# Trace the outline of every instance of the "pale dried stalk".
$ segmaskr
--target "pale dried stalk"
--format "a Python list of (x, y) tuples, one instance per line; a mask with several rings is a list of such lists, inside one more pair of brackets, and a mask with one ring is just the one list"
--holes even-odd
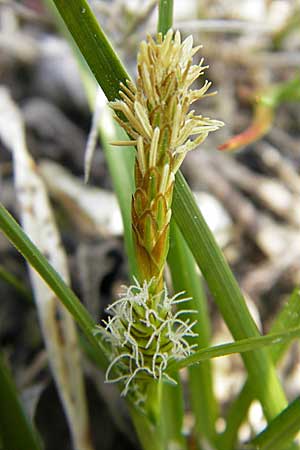
[(39, 165), (39, 170), (49, 192), (54, 199), (58, 201), (68, 211), (68, 215), (72, 221), (82, 232), (91, 236), (99, 235), (104, 237), (111, 236), (120, 236), (123, 232), (123, 226), (120, 211), (116, 197), (112, 192), (97, 187), (85, 185), (82, 180), (74, 176), (67, 170), (58, 164), (48, 160), (44, 160)]
[[(42, 330), (52, 371), (67, 418), (71, 432), (74, 448), (78, 450), (93, 450), (89, 435), (89, 426), (86, 399), (84, 389), (83, 374), (81, 368), (80, 355), (75, 324), (71, 316), (53, 293), (32, 268), (29, 268), (30, 275)], [(20, 213), (24, 231), (47, 258), (65, 282), (70, 283), (66, 257), (62, 247), (59, 234), (57, 230), (45, 187), (38, 173), (34, 162), (28, 153), (25, 142), (24, 127), (21, 115), (6, 89), (0, 88), (0, 136), (5, 144), (13, 152), (16, 191), (20, 207)]]

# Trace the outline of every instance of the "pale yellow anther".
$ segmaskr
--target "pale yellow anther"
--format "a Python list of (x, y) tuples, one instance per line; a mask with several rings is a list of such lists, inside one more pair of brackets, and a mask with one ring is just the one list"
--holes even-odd
[(120, 102), (122, 103), (122, 107), (119, 110), (125, 115), (132, 127), (133, 128), (139, 133), (143, 135), (144, 135), (144, 129), (140, 122), (134, 115), (131, 108), (129, 108), (127, 104), (124, 102)]
[[(199, 45), (197, 46), (192, 49), (191, 56), (193, 57), (199, 50), (203, 48), (203, 46), (201, 45)], [(203, 57), (202, 59), (204, 59)]]
[(191, 59), (192, 48), (193, 44), (193, 36), (191, 35), (184, 40), (181, 47), (181, 51), (180, 55), (181, 59), (181, 64), (184, 65), (186, 64), (189, 59)]
[(169, 30), (166, 35), (164, 40), (161, 46), (161, 52), (160, 50), (161, 59), (163, 59), (165, 58), (168, 51), (172, 44), (171, 43), (173, 35), (173, 31), (171, 30)]
[(176, 109), (174, 116), (173, 123), (171, 139), (171, 148), (175, 148), (174, 147), (175, 142), (176, 142), (180, 127), (182, 118), (182, 108), (180, 104), (177, 104)]
[(126, 93), (129, 98), (134, 101), (135, 96), (134, 95), (134, 94), (125, 84), (121, 82), (120, 85), (120, 87), (124, 93)]
[(175, 33), (174, 42), (177, 45), (175, 46), (180, 46), (181, 44), (181, 36), (179, 31), (178, 29)]
[(151, 143), (149, 155), (149, 167), (155, 167), (156, 165), (157, 155), (158, 151), (158, 147), (160, 132), (160, 130), (157, 126), (154, 131)]
[(130, 107), (132, 107), (133, 103), (132, 99), (128, 97), (128, 95), (121, 90), (120, 89), (119, 94), (120, 96), (123, 101)]
[(152, 128), (148, 117), (146, 108), (144, 108), (142, 104), (135, 100), (134, 104), (134, 108), (136, 116), (138, 117), (140, 126), (142, 127), (144, 132), (148, 138), (152, 138), (153, 133), (153, 129)]
[(148, 46), (146, 42), (144, 41), (142, 41), (140, 45), (140, 51), (138, 57), (138, 62), (140, 62), (144, 63), (148, 65), (150, 64), (148, 50)]
[(109, 145), (116, 146), (124, 146), (126, 147), (131, 146), (135, 146), (137, 145), (137, 141), (135, 140), (126, 140), (124, 141), (114, 141), (108, 142), (111, 144)]
[(168, 183), (169, 174), (170, 168), (169, 164), (165, 164), (164, 168), (163, 169), (161, 180), (159, 188), (159, 192), (162, 193), (164, 193), (166, 190)]
[(147, 168), (146, 163), (144, 148), (143, 141), (143, 139), (140, 135), (137, 140), (137, 157), (139, 164), (140, 169), (143, 175), (145, 174)]
[(126, 80), (126, 83), (130, 90), (134, 93), (136, 93), (136, 87), (134, 83), (130, 80)]
[(156, 99), (156, 93), (154, 89), (153, 88), (151, 81), (150, 76), (146, 63), (142, 63), (141, 66), (142, 77), (145, 93), (147, 97), (151, 103), (154, 103)]
[(176, 174), (180, 167), (186, 155), (186, 152), (182, 151), (182, 152), (175, 155), (174, 163), (173, 166), (173, 170), (174, 174)]

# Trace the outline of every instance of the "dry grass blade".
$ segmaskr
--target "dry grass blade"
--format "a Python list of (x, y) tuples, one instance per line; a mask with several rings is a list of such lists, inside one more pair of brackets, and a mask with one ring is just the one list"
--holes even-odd
[(50, 194), (54, 199), (60, 203), (67, 212), (70, 219), (77, 228), (84, 233), (93, 237), (96, 235), (105, 236), (118, 236), (122, 234), (123, 230), (122, 221), (117, 200), (114, 194), (106, 190), (97, 187), (85, 185), (82, 180), (74, 176), (66, 169), (60, 165), (49, 160), (45, 160), (40, 163), (38, 167), (43, 179)]
[[(78, 450), (93, 450), (90, 442), (88, 418), (82, 371), (80, 365), (80, 355), (75, 325), (71, 316), (34, 270), (30, 268), (30, 275), (35, 295), (36, 304), (52, 370), (66, 414), (71, 432), (74, 446)], [(66, 257), (61, 245), (60, 237), (56, 228), (51, 208), (44, 185), (38, 173), (34, 162), (28, 153), (25, 142), (23, 120), (17, 108), (11, 99), (8, 91), (3, 88), (0, 91), (0, 135), (4, 143), (13, 152), (14, 162), (15, 182), (23, 227), (26, 233), (44, 254), (64, 280), (68, 283), (69, 279)]]

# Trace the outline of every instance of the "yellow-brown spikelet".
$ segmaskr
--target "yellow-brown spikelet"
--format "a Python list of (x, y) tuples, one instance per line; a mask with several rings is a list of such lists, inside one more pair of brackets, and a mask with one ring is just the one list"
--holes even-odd
[(203, 58), (198, 65), (192, 65), (193, 57), (200, 47), (193, 48), (193, 40), (191, 35), (181, 43), (180, 33), (169, 30), (164, 39), (159, 33), (155, 42), (151, 36), (141, 43), (138, 58), (138, 74), (136, 86), (130, 81), (121, 85), (120, 99), (110, 104), (117, 114), (116, 119), (132, 139), (126, 145), (135, 145), (137, 150), (135, 170), (136, 191), (132, 203), (132, 217), (134, 240), (136, 248), (141, 280), (155, 280), (152, 284), (153, 294), (163, 290), (163, 271), (168, 251), (169, 229), (174, 178), (187, 152), (195, 148), (204, 141), (210, 131), (216, 130), (224, 124), (222, 122), (197, 115), (189, 110), (192, 103), (206, 96), (211, 83), (206, 80), (200, 89), (192, 90), (190, 85), (204, 73)]
[(193, 330), (194, 322), (190, 315), (195, 312), (188, 308), (175, 311), (178, 302), (189, 302), (187, 298), (180, 298), (180, 293), (170, 298), (163, 282), (163, 271), (168, 251), (169, 241), (169, 225), (171, 217), (171, 207), (175, 175), (188, 151), (193, 150), (207, 137), (208, 133), (222, 126), (222, 122), (197, 115), (189, 109), (192, 103), (206, 96), (211, 83), (206, 80), (200, 89), (192, 90), (191, 85), (204, 72), (203, 60), (197, 65), (192, 64), (193, 57), (200, 47), (193, 48), (193, 41), (191, 36), (181, 43), (180, 33), (169, 31), (164, 39), (159, 33), (155, 42), (149, 35), (147, 42), (141, 42), (138, 58), (138, 74), (136, 86), (131, 81), (121, 84), (120, 99), (110, 104), (116, 113), (116, 119), (133, 140), (115, 143), (119, 145), (134, 145), (136, 149), (135, 179), (136, 187), (132, 202), (132, 225), (139, 269), (138, 280), (124, 291), (119, 298), (107, 309), (110, 315), (107, 321), (95, 331), (101, 333), (108, 345), (109, 366), (106, 373), (106, 382), (120, 382), (123, 386), (123, 395), (130, 395), (135, 403), (147, 407), (147, 402), (153, 395), (146, 392), (154, 380), (171, 379), (167, 367), (172, 359), (180, 360), (191, 354), (196, 344), (191, 344), (189, 339), (196, 336)]

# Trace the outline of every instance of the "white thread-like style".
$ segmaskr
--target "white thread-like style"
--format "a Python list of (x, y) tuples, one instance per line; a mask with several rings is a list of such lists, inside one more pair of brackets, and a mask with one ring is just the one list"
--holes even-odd
[[(153, 279), (149, 282), (145, 281), (141, 285), (136, 279), (134, 286), (124, 287), (124, 291), (116, 301), (107, 308), (109, 315), (108, 320), (104, 321), (104, 326), (97, 326), (95, 333), (101, 333), (109, 345), (110, 355), (110, 364), (106, 372), (106, 382), (111, 383), (121, 382), (124, 386), (121, 395), (125, 396), (129, 393), (142, 394), (138, 388), (138, 381), (149, 377), (156, 380), (160, 380), (164, 377), (170, 382), (176, 383), (166, 371), (171, 359), (180, 360), (190, 355), (196, 346), (189, 343), (187, 339), (198, 335), (192, 329), (196, 322), (188, 318), (185, 322), (180, 316), (196, 313), (194, 310), (182, 309), (174, 312), (175, 305), (185, 302), (191, 299), (182, 297), (183, 291), (169, 298), (166, 286), (161, 293), (154, 295), (150, 294)], [(137, 394), (137, 402), (142, 403), (141, 397)]]

